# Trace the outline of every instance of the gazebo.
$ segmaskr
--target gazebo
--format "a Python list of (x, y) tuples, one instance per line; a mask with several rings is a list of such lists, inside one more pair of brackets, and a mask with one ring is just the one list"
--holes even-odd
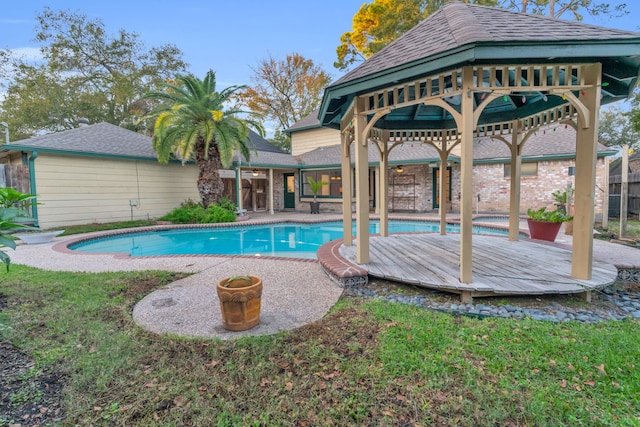
[[(627, 98), (636, 86), (640, 67), (640, 34), (494, 8), (451, 1), (394, 42), (326, 88), (319, 115), (321, 125), (341, 130), (342, 157), (344, 246), (353, 246), (351, 200), (355, 197), (356, 213), (356, 263), (366, 265), (370, 259), (368, 141), (372, 141), (380, 153), (380, 236), (388, 236), (387, 172), (389, 151), (406, 142), (431, 144), (439, 151), (441, 164), (446, 164), (449, 154), (458, 154), (461, 164), (459, 283), (472, 284), (472, 173), (474, 136), (485, 136), (499, 139), (509, 146), (511, 152), (509, 241), (518, 241), (519, 232), (521, 151), (529, 137), (541, 127), (555, 123), (574, 127), (577, 132), (575, 182), (575, 207), (571, 271), (572, 278), (589, 280), (592, 274), (593, 252), (594, 192), (599, 105)], [(445, 167), (440, 167), (440, 206), (445, 206)], [(446, 211), (440, 208), (441, 234), (445, 235)], [(355, 163), (351, 160), (350, 145), (355, 145)], [(353, 165), (355, 169), (355, 196), (352, 191)]]

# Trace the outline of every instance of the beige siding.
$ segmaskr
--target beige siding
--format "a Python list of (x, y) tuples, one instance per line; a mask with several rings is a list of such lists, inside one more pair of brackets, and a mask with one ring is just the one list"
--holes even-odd
[(338, 145), (341, 143), (340, 138), (340, 133), (338, 130), (327, 128), (314, 128), (314, 129), (292, 132), (291, 136), (292, 150), (292, 155), (296, 156), (313, 150), (320, 147)]
[[(38, 209), (39, 225), (43, 228), (48, 228), (67, 225), (124, 221), (134, 219), (153, 219), (163, 215), (187, 199), (200, 200), (196, 186), (197, 170), (194, 165), (183, 166), (178, 164), (163, 165), (150, 161), (121, 160), (40, 154), (35, 163), (36, 187), (39, 202)], [(130, 200), (137, 200), (138, 206), (131, 208)]]

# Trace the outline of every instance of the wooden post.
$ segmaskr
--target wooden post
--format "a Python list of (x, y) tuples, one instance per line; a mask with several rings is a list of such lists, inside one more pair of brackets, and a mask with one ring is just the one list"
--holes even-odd
[(584, 68), (584, 74), (585, 84), (591, 86), (583, 90), (580, 99), (586, 108), (588, 117), (578, 116), (576, 151), (575, 202), (574, 229), (572, 251), (572, 261), (571, 272), (573, 277), (580, 279), (590, 280), (592, 273), (593, 241), (595, 173), (597, 157), (598, 115), (600, 106), (601, 64), (597, 63)]
[(364, 98), (357, 98), (355, 102), (354, 121), (355, 143), (356, 195), (356, 239), (357, 243), (356, 254), (356, 261), (360, 264), (365, 264), (369, 263), (369, 181), (368, 158), (368, 146), (367, 135), (365, 135), (366, 117), (362, 112), (364, 109)]
[(462, 85), (461, 118), (462, 122), (461, 137), (461, 154), (460, 158), (461, 166), (461, 196), (460, 219), (460, 276), (459, 278), (462, 283), (472, 283), (472, 240), (473, 232), (472, 228), (473, 200), (472, 176), (473, 172), (473, 131), (475, 126), (474, 113), (474, 104), (472, 95), (473, 87), (473, 67), (467, 66), (462, 69)]
[(351, 142), (350, 136), (344, 133), (344, 129), (341, 129), (342, 133), (341, 179), (342, 191), (343, 213), (343, 243), (347, 246), (352, 246), (353, 244), (352, 196), (352, 174), (350, 148)]
[(388, 237), (388, 167), (389, 147), (388, 149), (389, 132), (385, 131), (383, 134), (382, 146), (380, 150), (379, 188), (379, 197), (378, 201), (380, 217), (380, 235), (384, 237)]
[(610, 166), (610, 162), (608, 157), (603, 157), (604, 167), (604, 188), (602, 222), (602, 230), (608, 230), (609, 201), (610, 184), (609, 181)]
[(620, 221), (619, 236), (622, 238), (626, 237), (627, 231), (628, 203), (628, 171), (629, 145), (625, 143), (622, 147), (621, 191), (620, 202)]
[(438, 204), (439, 202), (440, 224), (440, 235), (446, 235), (446, 191), (448, 190), (445, 182), (446, 178), (446, 173), (448, 158), (447, 141), (445, 141), (443, 136), (442, 148), (439, 153), (440, 155), (439, 183), (438, 182), (439, 190), (439, 197)]
[(519, 241), (520, 218), (521, 168), (522, 161), (520, 141), (521, 143), (521, 130), (519, 126), (518, 121), (514, 121), (512, 128), (512, 141), (510, 145), (511, 154), (510, 175), (510, 197), (509, 220), (509, 241)]

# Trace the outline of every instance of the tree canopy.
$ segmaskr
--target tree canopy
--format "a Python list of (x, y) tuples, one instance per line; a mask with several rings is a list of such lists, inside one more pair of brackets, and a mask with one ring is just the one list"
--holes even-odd
[(252, 85), (240, 94), (241, 100), (249, 109), (257, 114), (263, 119), (275, 122), (278, 127), (277, 137), (273, 140), (278, 146), (286, 151), (290, 151), (290, 141), (282, 132), (319, 107), (321, 101), (324, 88), (330, 81), (330, 75), (312, 61), (297, 53), (293, 53), (286, 56), (285, 60), (276, 60), (272, 56), (260, 61), (257, 67), (253, 68)]
[(250, 156), (249, 137), (249, 127), (255, 129), (260, 135), (264, 134), (262, 126), (251, 118), (243, 119), (244, 112), (225, 108), (238, 91), (243, 90), (244, 86), (231, 86), (219, 92), (216, 89), (216, 80), (214, 71), (209, 71), (203, 80), (190, 76), (178, 76), (175, 80), (162, 85), (164, 90), (147, 93), (144, 98), (161, 101), (162, 105), (154, 110), (150, 115), (155, 121), (152, 145), (158, 156), (159, 162), (166, 163), (173, 157), (178, 157), (184, 162), (194, 159), (199, 169), (197, 185), (204, 208), (221, 200), (224, 188), (219, 172), (220, 167), (231, 167), (234, 152), (237, 151), (249, 160)]
[[(9, 80), (6, 89), (6, 96), (1, 105), (0, 117), (10, 125), (14, 139), (25, 138), (41, 132), (52, 132), (75, 127), (78, 118), (83, 117), (92, 122), (104, 121), (130, 129), (135, 129), (140, 117), (144, 116), (152, 107), (148, 100), (143, 100), (142, 95), (155, 87), (161, 82), (185, 70), (186, 65), (182, 58), (182, 53), (175, 45), (168, 44), (147, 49), (138, 34), (121, 29), (114, 35), (109, 35), (100, 19), (90, 19), (80, 12), (58, 11), (46, 8), (36, 16), (37, 25), (35, 38), (40, 44), (41, 60), (28, 60), (24, 58), (14, 58), (2, 71)], [(11, 52), (4, 50), (2, 56), (9, 57)]]
[[(340, 43), (336, 49), (337, 59), (333, 66), (341, 70), (348, 69), (353, 63), (365, 60), (377, 52), (440, 8), (448, 0), (374, 0), (361, 6), (353, 18), (352, 30), (341, 34)], [(588, 13), (592, 15), (608, 15), (617, 16), (627, 13), (625, 4), (612, 6), (608, 3), (599, 2), (592, 0), (463, 0), (464, 2), (487, 6), (498, 6), (525, 13), (545, 14), (555, 17), (572, 14), (575, 19), (579, 20), (583, 19), (583, 13)]]
[(633, 114), (638, 115), (638, 108), (624, 109), (619, 105), (613, 105), (601, 110), (599, 120), (599, 138), (600, 142), (607, 146), (615, 147), (619, 147), (626, 144), (636, 149), (640, 149), (640, 129), (636, 128), (632, 120)]

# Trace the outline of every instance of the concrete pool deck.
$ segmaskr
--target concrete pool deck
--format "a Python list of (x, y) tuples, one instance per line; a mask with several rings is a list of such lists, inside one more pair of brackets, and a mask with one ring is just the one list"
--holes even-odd
[[(291, 330), (322, 318), (338, 300), (342, 294), (343, 289), (326, 275), (318, 262), (311, 260), (276, 259), (271, 257), (180, 256), (141, 257), (116, 256), (112, 254), (85, 254), (59, 249), (62, 243), (77, 239), (78, 235), (56, 237), (53, 242), (34, 245), (19, 245), (16, 251), (8, 251), (13, 263), (26, 265), (52, 271), (98, 272), (159, 270), (189, 273), (193, 275), (150, 293), (134, 307), (133, 318), (142, 327), (154, 332), (206, 338), (233, 339), (244, 336), (272, 334), (284, 330)], [(221, 315), (215, 288), (217, 281), (230, 275), (252, 274), (260, 276), (264, 283), (261, 322), (256, 328), (242, 332), (228, 332), (221, 327)], [(640, 251), (629, 247), (594, 239), (594, 257), (614, 264), (638, 268), (640, 261)], [(257, 215), (250, 212), (251, 219), (238, 225), (270, 222), (293, 221), (328, 221), (341, 220), (341, 214), (329, 214), (279, 213), (273, 216), (262, 213)], [(556, 243), (567, 248), (571, 247), (571, 237), (561, 232)], [(403, 218), (437, 220), (436, 216), (427, 214), (402, 215)], [(105, 233), (89, 233), (85, 236), (98, 235)], [(452, 220), (458, 217), (451, 215)]]

